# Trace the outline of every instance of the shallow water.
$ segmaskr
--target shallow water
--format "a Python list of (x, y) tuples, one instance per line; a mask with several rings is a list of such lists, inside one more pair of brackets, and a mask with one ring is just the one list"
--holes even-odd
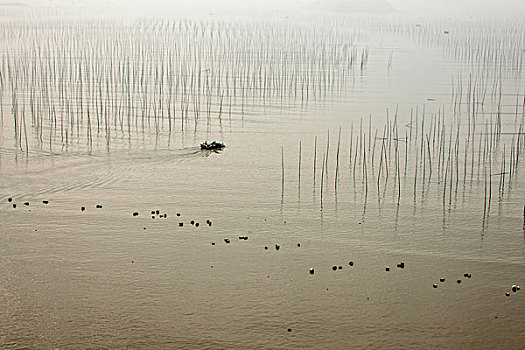
[[(169, 134), (165, 118), (159, 127), (132, 128), (129, 132), (114, 128), (109, 145), (104, 131), (94, 134), (91, 147), (85, 141), (86, 126), (64, 144), (56, 134), (41, 146), (27, 114), (30, 148), (19, 147), (14, 140), (10, 89), (2, 92), (3, 125), (0, 142), (0, 280), (0, 346), (7, 349), (34, 348), (342, 348), (519, 348), (525, 339), (521, 309), (525, 308), (525, 291), (510, 292), (512, 284), (525, 284), (524, 177), (519, 165), (498, 195), (503, 144), (508, 155), (516, 140), (504, 132), (493, 152), (490, 178), (478, 145), (498, 109), (497, 98), (488, 98), (476, 115), (478, 127), (464, 163), (467, 104), (463, 95), (461, 112), (454, 116), (454, 85), (462, 78), (464, 91), (469, 78), (485, 68), (450, 54), (451, 47), (469, 47), (460, 37), (448, 44), (439, 30), (418, 41), (393, 19), (380, 19), (400, 31), (383, 33), (372, 22), (360, 29), (362, 36), (357, 44), (370, 50), (366, 68), (357, 68), (337, 91), (330, 90), (309, 100), (252, 97), (241, 107), (238, 100), (230, 117), (225, 107), (222, 121), (217, 117), (218, 99), (214, 99), (214, 114), (208, 124), (205, 118), (181, 131), (181, 119), (175, 120), (176, 130)], [(449, 192), (437, 165), (438, 146), (428, 146), (433, 172), (421, 162), (421, 127), (431, 136), (430, 119), (445, 112), (446, 124), (445, 150), (457, 129), (449, 124), (463, 115), (457, 160), (450, 172), (458, 175)], [(508, 69), (486, 75), (488, 91), (501, 78), (503, 102), (499, 105), (503, 131), (516, 133), (523, 122), (523, 106), (515, 101), (523, 95), (524, 71)], [(406, 144), (390, 137), (381, 156), (384, 123), (393, 122), (397, 107), (398, 139), (411, 135)], [(219, 152), (200, 151), (199, 142), (215, 139), (226, 142), (227, 147)], [(361, 122), (367, 160), (355, 158)], [(335, 180), (339, 127), (341, 131), (338, 180)], [(390, 162), (383, 170), (378, 189), (377, 183), (380, 159)], [(327, 169), (321, 160), (329, 139)], [(486, 211), (487, 182), (493, 195)], [(417, 112), (420, 124), (410, 127), (411, 110), (414, 124)], [(423, 107), (427, 117), (425, 127), (421, 125)], [(301, 173), (299, 179), (299, 141), (301, 145)], [(375, 148), (373, 169), (369, 153)], [(282, 154), (286, 178), (282, 183)]]

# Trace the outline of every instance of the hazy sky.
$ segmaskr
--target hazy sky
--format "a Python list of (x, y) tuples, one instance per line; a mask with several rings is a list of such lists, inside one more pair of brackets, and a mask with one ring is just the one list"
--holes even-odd
[(198, 8), (204, 11), (226, 11), (230, 9), (272, 12), (283, 12), (295, 9), (318, 9), (322, 8), (339, 12), (343, 10), (350, 12), (355, 10), (361, 12), (387, 12), (393, 9), (403, 13), (430, 14), (436, 14), (442, 16), (449, 16), (460, 15), (464, 16), (475, 15), (512, 15), (525, 16), (525, 0), (0, 0), (0, 4), (4, 3), (21, 3), (33, 6), (104, 6), (134, 8), (167, 8), (174, 10), (184, 7)]

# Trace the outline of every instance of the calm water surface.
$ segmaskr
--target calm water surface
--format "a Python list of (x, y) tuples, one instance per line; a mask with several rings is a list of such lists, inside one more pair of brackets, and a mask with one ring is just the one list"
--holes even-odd
[[(57, 140), (20, 149), (13, 137), (11, 90), (5, 85), (2, 98), (3, 122), (0, 146), (0, 348), (11, 349), (42, 348), (130, 348), (267, 349), (430, 348), (520, 348), (524, 343), (525, 290), (511, 292), (512, 284), (525, 286), (524, 178), (520, 163), (506, 179), (503, 194), (498, 194), (503, 144), (508, 158), (523, 119), (524, 71), (510, 69), (486, 78), (489, 92), (499, 77), (503, 89), (500, 111), (503, 133), (498, 147), (493, 148), (492, 177), (484, 177), (482, 137), (499, 107), (490, 97), (476, 116), (479, 126), (466, 153), (463, 136), (459, 141), (458, 161), (447, 169), (458, 177), (443, 201), (444, 178), (438, 177), (438, 146), (432, 146), (431, 119), (444, 114), (447, 153), (450, 134), (455, 136), (454, 89), (461, 78), (465, 96), (469, 78), (485, 68), (454, 57), (451, 47), (465, 48), (463, 39), (443, 39), (440, 30), (419, 41), (408, 33), (379, 33), (372, 25), (363, 27), (358, 45), (369, 48), (366, 68), (356, 68), (342, 88), (309, 101), (269, 99), (249, 101), (243, 114), (235, 104), (233, 115), (199, 121), (198, 126), (169, 133), (165, 123), (159, 133), (150, 127), (112, 134), (109, 148), (104, 133), (94, 134), (91, 148), (76, 134), (66, 144)], [(433, 173), (429, 179), (430, 165), (421, 164), (421, 129), (429, 136), (428, 154), (432, 155)], [(221, 152), (200, 151), (199, 142), (217, 139), (228, 146)], [(390, 138), (382, 148), (385, 125), (392, 128), (397, 107), (398, 143)], [(387, 181), (384, 166), (379, 187), (377, 181), (380, 160), (389, 162)], [(355, 156), (359, 137), (366, 152), (367, 161)], [(339, 128), (341, 132), (338, 177), (335, 181)], [(29, 140), (38, 133), (27, 118)], [(486, 210), (487, 183), (492, 193), (490, 208)], [(464, 95), (460, 115), (469, 115)], [(459, 127), (464, 136), (467, 128), (465, 118)], [(375, 148), (373, 169), (370, 153)], [(513, 156), (523, 162), (523, 153)], [(423, 107), (427, 120), (422, 126)]]

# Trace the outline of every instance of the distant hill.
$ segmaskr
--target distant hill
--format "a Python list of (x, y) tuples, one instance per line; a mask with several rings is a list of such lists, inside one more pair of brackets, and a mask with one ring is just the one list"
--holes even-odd
[(387, 0), (318, 0), (310, 5), (309, 7), (314, 10), (318, 10), (330, 12), (345, 13), (392, 13), (396, 11)]
[(19, 2), (0, 2), (0, 6), (27, 6), (27, 4)]

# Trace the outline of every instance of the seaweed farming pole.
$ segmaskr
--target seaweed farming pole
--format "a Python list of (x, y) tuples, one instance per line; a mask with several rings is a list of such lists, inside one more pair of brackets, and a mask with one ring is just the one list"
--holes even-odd
[(339, 169), (339, 159), (340, 149), (341, 131), (341, 127), (339, 128), (338, 143), (336, 155), (336, 164), (335, 177), (334, 186), (336, 192), (337, 190), (338, 177)]
[(302, 144), (300, 140), (299, 145), (299, 149), (298, 166), (298, 187), (300, 190), (301, 182), (301, 166), (302, 148)]
[(285, 176), (284, 159), (284, 146), (281, 147), (282, 153), (282, 193), (281, 193), (283, 198), (284, 196), (284, 192)]
[(316, 174), (316, 166), (317, 150), (316, 152), (317, 146), (317, 136), (315, 136), (314, 139), (314, 151), (313, 168), (313, 180), (314, 188), (315, 190)]

